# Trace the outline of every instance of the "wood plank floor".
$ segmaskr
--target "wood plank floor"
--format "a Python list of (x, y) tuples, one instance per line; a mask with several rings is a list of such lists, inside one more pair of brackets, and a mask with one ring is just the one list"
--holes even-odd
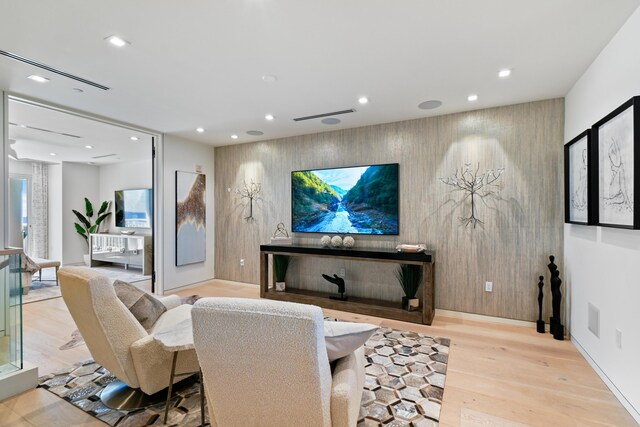
[[(555, 341), (547, 334), (536, 334), (535, 328), (461, 318), (443, 314), (437, 314), (432, 327), (329, 310), (325, 310), (326, 314), (343, 320), (364, 321), (383, 326), (452, 338), (440, 426), (636, 426), (635, 422), (569, 341)], [(71, 334), (76, 328), (61, 298), (25, 305), (24, 310), (24, 327), (25, 359), (39, 366), (41, 375), (90, 357), (85, 345), (62, 352), (59, 347), (70, 340)], [(46, 391), (38, 388), (0, 403), (0, 426), (45, 426), (49, 427), (106, 425)], [(259, 294), (258, 286), (216, 280), (202, 285), (177, 292), (181, 296), (195, 295), (257, 298)]]

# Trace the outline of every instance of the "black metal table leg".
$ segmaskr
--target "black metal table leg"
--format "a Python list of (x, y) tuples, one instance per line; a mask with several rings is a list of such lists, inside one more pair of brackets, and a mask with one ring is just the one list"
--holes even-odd
[(171, 398), (174, 379), (175, 374), (175, 370), (178, 353), (176, 350), (173, 354), (172, 367), (171, 369), (170, 380), (168, 388), (167, 398), (165, 410), (164, 420), (164, 424), (168, 423), (167, 422), (169, 407)]

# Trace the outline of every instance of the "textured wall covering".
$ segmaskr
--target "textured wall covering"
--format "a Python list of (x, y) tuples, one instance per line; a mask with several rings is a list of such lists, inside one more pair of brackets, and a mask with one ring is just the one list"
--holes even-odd
[[(216, 278), (258, 283), (258, 246), (267, 242), (277, 223), (283, 221), (290, 230), (290, 172), (294, 170), (396, 162), (400, 163), (400, 236), (356, 236), (357, 246), (393, 247), (398, 243), (425, 243), (436, 252), (436, 308), (527, 320), (536, 319), (537, 276), (547, 272), (548, 254), (561, 254), (563, 237), (562, 187), (563, 99), (555, 99), (450, 115), (246, 144), (216, 148), (215, 160), (216, 234)], [(343, 268), (347, 270), (347, 290), (353, 294), (388, 299), (400, 299), (402, 293), (393, 274), (394, 266), (352, 261), (296, 259), (287, 277), (288, 286), (328, 290), (332, 288), (318, 276)], [(470, 208), (466, 204), (457, 206), (462, 196), (440, 182), (439, 177), (448, 175), (468, 162), (486, 168), (505, 167), (500, 198), (479, 202), (479, 215), (485, 225), (474, 229), (461, 225), (459, 219)], [(243, 204), (232, 190), (253, 179), (262, 184), (262, 199), (254, 209), (255, 223), (243, 222)], [(304, 243), (318, 242), (320, 235), (295, 234), (297, 241)], [(484, 293), (485, 280), (494, 282), (494, 292)]]

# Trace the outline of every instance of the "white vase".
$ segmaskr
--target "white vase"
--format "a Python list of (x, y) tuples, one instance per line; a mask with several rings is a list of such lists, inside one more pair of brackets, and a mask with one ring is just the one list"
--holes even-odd
[(84, 254), (83, 257), (84, 262), (87, 267), (90, 267), (91, 265), (91, 258), (89, 254)]
[(282, 282), (275, 282), (275, 291), (281, 292), (286, 290), (286, 285), (284, 281)]

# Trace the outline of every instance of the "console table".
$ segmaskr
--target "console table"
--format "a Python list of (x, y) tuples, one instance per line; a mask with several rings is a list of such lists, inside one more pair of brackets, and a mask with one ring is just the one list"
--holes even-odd
[[(413, 253), (399, 252), (393, 249), (339, 248), (328, 248), (312, 245), (286, 245), (266, 244), (260, 246), (260, 296), (263, 298), (311, 304), (325, 308), (430, 325), (434, 316), (434, 255), (430, 252)], [(420, 310), (409, 312), (401, 308), (401, 301), (387, 301), (349, 296), (347, 301), (334, 300), (329, 298), (332, 293), (300, 289), (295, 289), (287, 287), (285, 291), (279, 292), (269, 288), (269, 256), (275, 255), (300, 256), (345, 259), (364, 261), (419, 265), (423, 267), (423, 280)], [(275, 284), (275, 275), (273, 270), (271, 276)]]
[(130, 266), (134, 266), (142, 268), (142, 275), (152, 275), (152, 237), (148, 235), (99, 234), (90, 234), (90, 251), (91, 267), (97, 266), (101, 262), (105, 262), (123, 264), (126, 270)]

